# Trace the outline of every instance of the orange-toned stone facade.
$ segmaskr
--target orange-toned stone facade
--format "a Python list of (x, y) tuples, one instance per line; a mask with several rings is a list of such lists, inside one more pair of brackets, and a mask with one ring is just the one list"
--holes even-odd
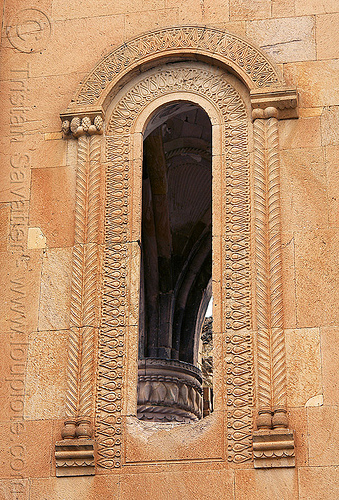
[[(48, 0), (29, 3), (7, 0), (2, 5), (0, 255), (1, 260), (0, 451), (0, 500), (136, 499), (314, 500), (338, 498), (338, 337), (339, 333), (338, 282), (338, 103), (338, 10), (337, 1), (287, 0), (218, 0), (101, 2)], [(143, 180), (147, 174), (142, 141), (156, 130), (167, 130), (176, 121), (185, 132), (176, 141), (159, 143), (166, 166), (185, 164), (196, 172), (211, 162), (212, 203), (210, 208), (212, 271), (198, 314), (207, 308), (206, 297), (213, 296), (212, 356), (213, 366), (213, 392), (206, 391), (197, 365), (175, 355), (166, 360), (140, 356), (143, 290)], [(189, 117), (200, 108), (211, 126), (211, 145), (195, 134), (200, 125)], [(192, 259), (192, 268), (198, 273), (198, 259)]]

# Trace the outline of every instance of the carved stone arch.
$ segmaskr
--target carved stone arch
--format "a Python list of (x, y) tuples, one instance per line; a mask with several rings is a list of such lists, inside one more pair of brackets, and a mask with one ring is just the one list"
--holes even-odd
[(177, 26), (149, 32), (126, 42), (102, 58), (92, 71), (86, 76), (79, 86), (75, 95), (69, 105), (65, 114), (72, 114), (90, 110), (95, 111), (106, 109), (115, 89), (120, 87), (138, 73), (165, 62), (171, 62), (183, 60), (200, 60), (205, 61), (212, 65), (226, 68), (243, 81), (249, 90), (255, 93), (259, 90), (280, 89), (285, 86), (279, 70), (266, 54), (252, 43), (240, 36), (214, 28), (205, 26)]
[[(214, 129), (214, 171), (219, 173), (214, 196), (218, 197), (220, 217), (214, 224), (218, 244), (219, 316), (216, 337), (221, 352), (219, 378), (219, 407), (214, 419), (219, 430), (218, 439), (226, 444), (228, 449), (207, 458), (227, 459), (233, 465), (253, 459), (253, 409), (258, 408), (257, 426), (259, 434), (254, 436), (254, 457), (258, 465), (282, 463), (290, 465), (293, 456), (293, 439), (287, 431), (286, 408), (286, 376), (283, 331), (280, 224), (278, 136), (277, 118), (294, 117), (297, 102), (295, 89), (284, 89), (277, 72), (266, 56), (239, 37), (210, 28), (188, 27), (156, 31), (133, 40), (103, 59), (82, 84), (66, 113), (62, 114), (64, 134), (77, 139), (76, 229), (73, 257), (70, 340), (69, 346), (67, 412), (63, 440), (57, 444), (57, 475), (94, 474), (93, 426), (98, 449), (97, 465), (108, 470), (121, 466), (121, 450), (128, 450), (130, 415), (134, 413), (130, 385), (123, 382), (128, 368), (128, 380), (134, 377), (132, 360), (136, 358), (137, 288), (132, 286), (138, 259), (138, 236), (137, 221), (139, 216), (135, 195), (140, 177), (143, 126), (154, 109), (171, 100), (185, 100), (199, 103), (209, 115)], [(251, 104), (254, 118), (254, 223), (250, 223), (250, 174), (248, 136)], [(102, 210), (101, 171), (105, 166), (105, 237), (101, 239), (100, 224)], [(255, 318), (251, 314), (251, 271), (256, 283)], [(254, 373), (253, 342), (257, 353), (256, 392), (253, 381)], [(206, 62), (188, 62), (193, 52)], [(108, 122), (103, 123), (103, 106), (107, 109)], [(227, 65), (240, 81), (225, 70)], [(126, 461), (139, 461), (133, 454)], [(139, 69), (142, 64), (155, 69)], [(132, 79), (127, 83), (124, 77), (128, 74)], [(166, 64), (158, 65), (163, 56)], [(220, 62), (211, 67), (211, 60)], [(251, 251), (251, 240), (256, 242)]]
[[(106, 240), (105, 269), (112, 269), (112, 264), (120, 259), (126, 271), (127, 308), (122, 307), (119, 314), (112, 315), (112, 304), (117, 296), (110, 270), (105, 277), (104, 304), (102, 314), (103, 323), (112, 336), (112, 322), (118, 315), (122, 321), (120, 328), (128, 331), (129, 355), (125, 362), (125, 393), (133, 394), (130, 381), (136, 379), (137, 360), (136, 351), (138, 339), (136, 330), (133, 326), (138, 320), (138, 288), (136, 277), (131, 275), (131, 261), (135, 263), (139, 253), (140, 224), (141, 140), (147, 121), (158, 108), (174, 101), (187, 101), (200, 105), (208, 114), (212, 123), (212, 141), (215, 145), (212, 163), (214, 179), (214, 213), (224, 202), (225, 194), (221, 188), (223, 177), (228, 175), (228, 189), (236, 191), (238, 197), (243, 200), (244, 208), (236, 224), (229, 221), (227, 235), (228, 244), (243, 262), (240, 269), (230, 271), (229, 283), (242, 289), (238, 298), (236, 318), (229, 320), (237, 336), (234, 344), (234, 336), (230, 335), (227, 341), (221, 339), (221, 333), (234, 297), (226, 298), (222, 278), (215, 286), (215, 296), (222, 298), (218, 305), (218, 312), (215, 316), (216, 343), (220, 352), (241, 346), (246, 366), (241, 377), (241, 397), (245, 409), (239, 414), (233, 398), (229, 396), (229, 421), (236, 427), (241, 426), (243, 434), (241, 453), (236, 450), (234, 432), (229, 433), (229, 459), (238, 462), (249, 460), (251, 456), (252, 412), (252, 352), (250, 331), (249, 234), (249, 161), (248, 130), (250, 109), (236, 87), (235, 78), (221, 70), (201, 63), (176, 63), (161, 66), (137, 77), (117, 95), (109, 109), (109, 118), (106, 129), (106, 151), (107, 173), (106, 198)], [(112, 449), (105, 447), (105, 441), (101, 437), (102, 430), (111, 418), (111, 426), (122, 415), (136, 415), (136, 398), (129, 398), (123, 402), (122, 409), (114, 414), (107, 414), (104, 402), (112, 391), (108, 390), (98, 396), (96, 426), (98, 438), (98, 446), (103, 458), (98, 461), (103, 466), (110, 466)], [(216, 261), (220, 262), (226, 258), (227, 249), (224, 245), (226, 220), (220, 209), (218, 218), (215, 214), (213, 237), (218, 243), (214, 251)], [(223, 420), (226, 409), (224, 395), (228, 389), (221, 380), (216, 396), (216, 418)], [(117, 191), (116, 184), (117, 176), (122, 179), (128, 176), (135, 177), (123, 190)], [(127, 209), (117, 225), (116, 214), (119, 202), (118, 193)], [(101, 358), (99, 353), (99, 373), (105, 372), (109, 378), (109, 371), (105, 369), (107, 352)], [(219, 374), (220, 380), (226, 369), (225, 359), (220, 354), (218, 365), (225, 365)], [(229, 376), (228, 391), (234, 392), (234, 377)], [(114, 251), (110, 249), (111, 242), (119, 239), (119, 247)], [(227, 210), (237, 216), (237, 208), (227, 203)], [(246, 234), (240, 235), (239, 228), (242, 224)], [(226, 156), (230, 165), (227, 171)], [(119, 287), (123, 284), (120, 278)]]

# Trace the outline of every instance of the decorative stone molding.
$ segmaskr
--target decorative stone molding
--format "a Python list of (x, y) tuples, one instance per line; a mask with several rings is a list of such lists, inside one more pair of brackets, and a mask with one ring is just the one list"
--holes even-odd
[[(277, 119), (297, 117), (297, 95), (295, 89), (285, 89), (278, 71), (261, 51), (240, 37), (212, 28), (191, 26), (165, 29), (146, 34), (126, 43), (106, 56), (83, 81), (68, 108), (61, 116), (64, 136), (77, 138), (77, 170), (75, 238), (72, 267), (71, 324), (69, 335), (67, 418), (62, 434), (64, 439), (56, 444), (57, 471), (77, 470), (79, 474), (56, 474), (61, 475), (94, 474), (93, 448), (91, 424), (95, 413), (95, 435), (98, 446), (97, 466), (109, 470), (121, 466), (123, 361), (125, 355), (127, 275), (128, 208), (130, 175), (131, 130), (138, 116), (147, 105), (162, 96), (176, 92), (189, 92), (207, 99), (218, 109), (222, 119), (226, 171), (224, 256), (225, 260), (223, 281), (225, 333), (223, 337), (226, 375), (228, 460), (233, 466), (253, 459), (253, 445), (255, 449), (255, 464), (268, 464), (268, 450), (275, 450), (274, 464), (288, 463), (279, 450), (291, 450), (286, 415), (286, 375), (283, 326), (279, 186), (278, 134)], [(250, 191), (249, 186), (248, 118), (242, 98), (229, 82), (224, 71), (215, 67), (211, 69), (194, 68), (195, 62), (170, 68), (161, 67), (127, 90), (115, 104), (103, 138), (103, 112), (110, 100), (142, 64), (144, 71), (160, 62), (175, 62), (183, 56), (189, 60), (205, 59), (217, 66), (229, 67), (246, 85), (251, 92), (254, 124), (256, 299), (259, 416), (253, 442), (253, 363), (251, 327)], [(100, 202), (100, 159), (104, 139), (106, 144), (106, 191), (105, 248), (101, 297), (99, 241)], [(96, 401), (94, 405), (94, 375), (97, 358)], [(102, 306), (102, 316), (99, 324), (99, 301)], [(168, 383), (178, 387), (177, 382), (172, 379)]]
[(67, 373), (68, 387), (66, 399), (66, 419), (62, 433), (63, 440), (56, 444), (57, 475), (90, 475), (94, 473), (93, 441), (91, 451), (88, 442), (85, 448), (83, 439), (90, 439), (93, 433), (92, 424), (94, 413), (94, 381), (95, 365), (94, 358), (96, 349), (98, 324), (100, 279), (99, 264), (100, 257), (99, 248), (99, 235), (101, 204), (100, 199), (101, 157), (101, 135), (103, 131), (102, 113), (79, 116), (62, 115), (62, 128), (65, 135), (77, 137), (77, 158), (75, 220), (75, 239), (72, 258), (71, 302)]
[(266, 430), (262, 431), (255, 431), (253, 437), (254, 467), (259, 468), (288, 467), (295, 467), (294, 433), (293, 431), (286, 432), (286, 430), (277, 430), (269, 431)]
[[(256, 422), (258, 429), (263, 431), (259, 434), (269, 448), (271, 436), (275, 439), (270, 429), (285, 429), (278, 432), (282, 440), (287, 440), (286, 436), (294, 436), (288, 429), (286, 390), (286, 365), (285, 342), (283, 326), (282, 267), (280, 201), (279, 148), (278, 123), (278, 110), (271, 106), (259, 112), (254, 111), (254, 198), (255, 220), (256, 288), (257, 357), (257, 368), (258, 414)], [(258, 457), (260, 467), (266, 467), (285, 466), (286, 461), (278, 462), (280, 455), (277, 454), (273, 465), (254, 453), (255, 463)]]
[(72, 114), (66, 113), (60, 115), (62, 120), (62, 131), (66, 136), (70, 134), (74, 137), (77, 138), (84, 135), (99, 135), (103, 133), (103, 113), (99, 110), (100, 111), (89, 113), (79, 113), (74, 116)]
[[(211, 70), (207, 66), (196, 68), (192, 65), (184, 64), (167, 69), (160, 68), (128, 90), (116, 104), (106, 128), (106, 158), (109, 168), (107, 172), (105, 233), (106, 241), (102, 326), (99, 343), (99, 369), (96, 426), (99, 459), (97, 465), (109, 469), (120, 466), (120, 455), (121, 439), (115, 439), (115, 435), (108, 439), (109, 429), (120, 432), (121, 412), (122, 361), (124, 352), (124, 333), (126, 325), (125, 304), (126, 286), (125, 282), (128, 187), (131, 140), (130, 130), (142, 109), (157, 98), (175, 92), (192, 92), (210, 100), (218, 109), (224, 124), (224, 141), (228, 158), (226, 173), (228, 185), (225, 210), (227, 214), (225, 244), (226, 270), (225, 279), (225, 323), (227, 331), (224, 338), (226, 355), (226, 387), (228, 411), (228, 459), (232, 464), (241, 463), (252, 459), (253, 362), (250, 329), (251, 308), (250, 299), (250, 220), (249, 187), (248, 120), (245, 105), (237, 91), (233, 88), (224, 72), (215, 68)], [(113, 389), (107, 381), (115, 384)]]
[(56, 477), (74, 476), (95, 475), (94, 447), (94, 441), (86, 439), (66, 439), (56, 443), (55, 446), (56, 470)]
[(298, 118), (298, 95), (295, 88), (282, 88), (280, 89), (266, 89), (266, 91), (260, 90), (251, 90), (250, 94), (252, 109), (253, 109), (252, 114), (253, 120), (259, 119), (269, 118), (270, 111), (266, 111), (272, 108), (276, 109), (275, 114), (276, 118), (281, 119)]
[(155, 58), (159, 63), (180, 60), (184, 54), (186, 59), (196, 61), (200, 58), (205, 61), (208, 57), (216, 66), (225, 65), (232, 68), (249, 89), (272, 88), (279, 88), (283, 86), (283, 80), (278, 70), (272, 63), (265, 53), (248, 41), (237, 35), (214, 28), (203, 26), (179, 26), (149, 32), (127, 42), (104, 57), (82, 82), (70, 104), (68, 110), (71, 113), (78, 109), (94, 110), (103, 105), (116, 83), (120, 81), (129, 73), (133, 74), (133, 70), (142, 65), (145, 69), (150, 62), (153, 67)]
[(201, 372), (195, 366), (179, 361), (147, 358), (139, 361), (138, 368), (138, 406), (137, 415), (140, 420), (153, 421), (176, 421), (180, 422), (195, 421), (202, 417), (202, 383)]

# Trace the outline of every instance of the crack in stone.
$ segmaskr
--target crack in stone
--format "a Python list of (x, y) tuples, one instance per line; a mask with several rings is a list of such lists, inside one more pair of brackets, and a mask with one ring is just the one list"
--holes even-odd
[(272, 48), (278, 45), (283, 45), (296, 42), (300, 42), (303, 40), (301, 39), (294, 39), (296, 40), (291, 40), (283, 42), (278, 42), (274, 44), (264, 45), (259, 46), (263, 49)]

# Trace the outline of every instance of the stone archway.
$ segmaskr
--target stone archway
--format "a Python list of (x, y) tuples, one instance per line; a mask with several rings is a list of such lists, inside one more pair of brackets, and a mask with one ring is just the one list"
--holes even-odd
[[(68, 373), (67, 419), (63, 438), (91, 438), (94, 421), (98, 453), (98, 466), (110, 469), (121, 466), (121, 449), (125, 431), (124, 416), (134, 412), (129, 400), (130, 387), (122, 382), (128, 368), (128, 379), (135, 377), (133, 370), (137, 289), (131, 285), (137, 250), (138, 230), (134, 220), (138, 218), (138, 179), (135, 173), (140, 171), (142, 130), (153, 109), (170, 100), (185, 99), (198, 102), (210, 115), (215, 134), (219, 134), (214, 170), (219, 169), (221, 186), (225, 175), (227, 186), (217, 194), (220, 216), (215, 225), (220, 248), (217, 259), (221, 266), (218, 271), (220, 314), (217, 320), (221, 351), (227, 354), (220, 361), (224, 388), (220, 388), (220, 402), (227, 395), (227, 407), (219, 406), (227, 425), (228, 461), (235, 464), (252, 459), (253, 411), (253, 377), (252, 332), (256, 331), (257, 347), (258, 399), (255, 403), (259, 410), (258, 429), (281, 428), (286, 436), (286, 392), (282, 303), (279, 186), (278, 133), (277, 118), (295, 117), (296, 95), (294, 89), (284, 89), (279, 75), (265, 55), (238, 37), (209, 28), (188, 27), (162, 30), (139, 37), (108, 55), (84, 81), (66, 112), (62, 114), (64, 133), (78, 138), (77, 161), (76, 241), (74, 245), (70, 341)], [(255, 221), (251, 234), (250, 217), (249, 164), (248, 129), (251, 120), (243, 98), (231, 83), (235, 78), (225, 71), (226, 66), (250, 89), (254, 123), (254, 197)], [(100, 181), (101, 163), (106, 166), (106, 210), (103, 240), (100, 231), (102, 210)], [(60, 476), (65, 468), (76, 467), (83, 474), (95, 472), (93, 458), (79, 467), (70, 450), (68, 464), (57, 467)], [(254, 265), (256, 270), (256, 318), (251, 316), (250, 275)], [(179, 60), (204, 59), (205, 63), (188, 62), (161, 67), (160, 63), (171, 63)], [(98, 357), (98, 374), (96, 395), (94, 389), (95, 363)], [(265, 453), (258, 444), (258, 460), (265, 461)], [(255, 235), (255, 249), (250, 249), (251, 235)], [(104, 109), (109, 119), (103, 132)], [(90, 456), (90, 442), (83, 451), (86, 457)], [(79, 456), (81, 444), (73, 442)], [(60, 449), (65, 453), (65, 442), (60, 442)], [(105, 264), (100, 265), (103, 247)], [(279, 449), (272, 459), (282, 456)], [(208, 66), (211, 61), (221, 68)], [(292, 456), (283, 449), (284, 457)], [(146, 75), (137, 76), (137, 69)], [(101, 308), (101, 286), (103, 291)]]

